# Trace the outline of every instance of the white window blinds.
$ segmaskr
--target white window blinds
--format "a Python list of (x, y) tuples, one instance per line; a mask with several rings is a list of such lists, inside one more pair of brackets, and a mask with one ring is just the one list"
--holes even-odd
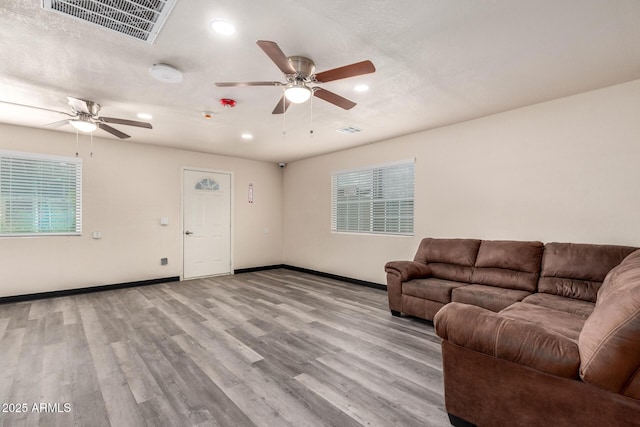
[(0, 151), (0, 236), (65, 235), (79, 235), (81, 231), (81, 204), (82, 163), (81, 159), (34, 154)]
[(412, 235), (414, 230), (414, 160), (397, 163), (372, 167), (365, 169), (340, 172), (332, 174), (332, 214), (331, 218), (332, 230), (336, 232), (353, 232)]

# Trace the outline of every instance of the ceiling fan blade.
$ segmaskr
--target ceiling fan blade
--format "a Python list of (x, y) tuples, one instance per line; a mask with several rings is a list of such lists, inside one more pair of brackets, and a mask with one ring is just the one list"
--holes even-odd
[(150, 123), (123, 119), (107, 117), (98, 117), (98, 121), (99, 120), (105, 123), (111, 123), (124, 125), (140, 127), (150, 129), (152, 129), (152, 125)]
[(89, 114), (91, 113), (87, 104), (87, 101), (80, 99), (71, 97), (67, 97), (69, 105), (71, 105), (74, 111)]
[(67, 124), (69, 124), (69, 119), (66, 119), (62, 120), (51, 123), (44, 125), (44, 127), (49, 128), (57, 128)]
[(5, 101), (0, 100), (0, 104), (1, 103), (18, 106), (37, 109), (45, 111), (53, 112), (66, 115), (73, 116), (70, 114), (65, 112), (39, 107), (29, 105)]
[(320, 88), (314, 88), (314, 96), (333, 104), (346, 110), (350, 109), (357, 105), (356, 103), (345, 98), (341, 96), (327, 90)]
[(117, 137), (121, 139), (125, 139), (130, 138), (130, 135), (128, 135), (110, 126), (103, 123), (98, 123), (98, 127), (103, 130), (108, 132)]
[(318, 73), (315, 76), (316, 81), (321, 82), (327, 82), (347, 78), (366, 74), (375, 72), (375, 67), (371, 61), (364, 61), (341, 67)]
[(292, 102), (283, 95), (282, 97), (277, 104), (272, 113), (273, 114), (283, 114), (288, 108), (291, 103)]
[(275, 42), (262, 40), (258, 40), (256, 43), (278, 67), (283, 73), (288, 74), (294, 74), (297, 72), (289, 62), (286, 56)]
[(260, 82), (216, 82), (215, 85), (219, 87), (230, 87), (251, 86), (283, 86), (287, 83), (283, 83), (274, 81), (262, 81)]

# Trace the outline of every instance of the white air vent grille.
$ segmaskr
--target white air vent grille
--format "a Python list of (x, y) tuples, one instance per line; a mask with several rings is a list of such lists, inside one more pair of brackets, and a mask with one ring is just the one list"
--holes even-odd
[(340, 129), (337, 129), (337, 132), (346, 134), (350, 134), (357, 133), (362, 131), (362, 129), (352, 126), (348, 126)]
[(42, 0), (42, 7), (47, 10), (73, 17), (128, 36), (152, 44), (167, 18), (176, 1), (177, 0)]

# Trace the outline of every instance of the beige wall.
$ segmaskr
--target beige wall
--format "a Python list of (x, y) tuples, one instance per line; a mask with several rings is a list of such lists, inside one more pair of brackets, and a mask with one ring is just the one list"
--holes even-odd
[[(384, 265), (387, 260), (412, 258), (421, 237), (459, 237), (622, 244), (640, 246), (640, 117), (640, 80), (612, 87), (358, 148), (291, 163), (284, 170), (284, 263), (373, 282), (385, 283)], [(416, 180), (415, 237), (397, 237), (347, 234), (332, 234), (330, 230), (330, 173), (335, 171), (412, 158), (416, 159)]]
[[(182, 275), (181, 186), (182, 168), (186, 166), (233, 172), (234, 204), (233, 265), (235, 269), (282, 263), (282, 170), (274, 164), (157, 147), (94, 137), (94, 157), (89, 157), (89, 136), (80, 136), (80, 153), (83, 160), (83, 235), (77, 237), (0, 238), (0, 296), (4, 296), (119, 283)], [(76, 150), (76, 137), (72, 134), (0, 124), (0, 149), (73, 156)], [(247, 187), (250, 182), (254, 184), (255, 196), (253, 205), (247, 202)], [(103, 236), (100, 240), (91, 239), (92, 231), (100, 231)], [(159, 226), (160, 217), (169, 217), (169, 226)], [(161, 257), (168, 257), (168, 266), (160, 266)]]
[[(640, 149), (640, 81), (633, 82), (337, 153), (290, 163), (283, 171), (273, 164), (104, 139), (94, 138), (94, 157), (89, 157), (89, 137), (81, 137), (80, 152), (84, 160), (83, 236), (79, 237), (0, 238), (0, 297), (181, 275), (181, 171), (184, 166), (229, 171), (234, 173), (234, 217), (233, 256), (235, 269), (282, 263), (384, 284), (383, 266), (390, 259), (411, 259), (421, 237), (464, 237), (622, 244), (640, 246), (640, 193), (638, 189)], [(330, 233), (330, 172), (409, 158), (416, 158), (416, 230), (414, 238)], [(0, 124), (0, 149), (73, 156), (76, 148), (75, 135)], [(252, 182), (255, 188), (255, 204), (247, 204), (247, 185)], [(101, 231), (104, 237), (98, 241), (91, 238), (92, 231)], [(169, 217), (169, 227), (159, 226), (160, 217)], [(168, 266), (160, 266), (160, 257), (169, 257)]]

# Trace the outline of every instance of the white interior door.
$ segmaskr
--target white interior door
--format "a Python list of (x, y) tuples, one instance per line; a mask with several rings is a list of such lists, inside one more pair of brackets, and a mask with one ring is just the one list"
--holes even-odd
[(231, 174), (184, 169), (183, 181), (183, 278), (187, 279), (191, 278), (231, 273)]

